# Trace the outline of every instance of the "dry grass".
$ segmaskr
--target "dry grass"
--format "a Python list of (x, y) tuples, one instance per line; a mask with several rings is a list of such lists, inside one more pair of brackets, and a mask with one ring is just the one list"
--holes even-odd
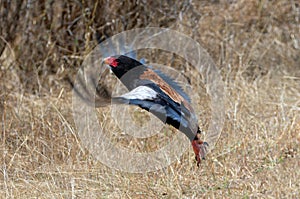
[[(295, 1), (280, 0), (276, 1), (221, 1), (200, 1), (200, 3), (155, 3), (144, 7), (142, 2), (136, 3), (130, 2), (109, 4), (105, 1), (86, 1), (82, 4), (78, 1), (50, 5), (48, 0), (39, 6), (38, 2), (32, 1), (32, 7), (27, 7), (27, 2), (17, 5), (4, 1), (0, 3), (1, 18), (0, 47), (0, 89), (0, 105), (1, 127), (0, 148), (2, 156), (0, 160), (1, 166), (0, 196), (4, 198), (175, 198), (253, 198), (298, 198), (300, 194), (300, 148), (300, 20), (300, 5)], [(67, 75), (75, 73), (85, 54), (93, 47), (92, 36), (94, 31), (109, 35), (135, 27), (145, 27), (146, 25), (174, 28), (196, 39), (208, 50), (219, 67), (224, 81), (226, 93), (226, 120), (222, 135), (214, 150), (208, 156), (199, 169), (195, 165), (192, 150), (188, 150), (179, 161), (164, 169), (154, 172), (142, 174), (135, 174), (120, 172), (109, 168), (98, 162), (80, 145), (72, 116), (71, 90), (64, 79)], [(200, 123), (206, 128), (207, 124), (201, 118)], [(3, 13), (7, 7), (9, 14)], [(148, 145), (156, 146), (156, 141)], [(210, 115), (204, 115), (204, 119)]]

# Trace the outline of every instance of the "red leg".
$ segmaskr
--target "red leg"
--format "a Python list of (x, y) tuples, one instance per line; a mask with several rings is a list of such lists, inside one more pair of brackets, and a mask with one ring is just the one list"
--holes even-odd
[(201, 162), (201, 160), (204, 160), (206, 155), (208, 143), (206, 142), (201, 141), (203, 140), (197, 139), (195, 140), (193, 140), (192, 143), (193, 149), (195, 154), (195, 158), (197, 162), (197, 163), (198, 168)]

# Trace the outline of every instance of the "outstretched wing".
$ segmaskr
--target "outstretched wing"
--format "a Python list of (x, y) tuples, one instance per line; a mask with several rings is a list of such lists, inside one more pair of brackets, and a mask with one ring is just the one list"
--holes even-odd
[(156, 73), (167, 83), (182, 96), (186, 100), (190, 103), (191, 103), (191, 100), (187, 93), (186, 93), (178, 83), (168, 76), (161, 71), (159, 70), (154, 70), (155, 74)]
[(124, 94), (119, 97), (112, 98), (113, 103), (125, 104), (134, 105), (138, 106), (150, 112), (160, 119), (163, 122), (171, 125), (183, 132), (192, 140), (194, 139), (196, 131), (195, 132), (194, 125), (197, 129), (197, 122), (193, 118), (191, 114), (183, 104), (180, 104), (172, 100), (169, 96), (162, 92), (158, 86), (153, 84), (146, 85), (140, 86), (134, 89), (129, 92)]

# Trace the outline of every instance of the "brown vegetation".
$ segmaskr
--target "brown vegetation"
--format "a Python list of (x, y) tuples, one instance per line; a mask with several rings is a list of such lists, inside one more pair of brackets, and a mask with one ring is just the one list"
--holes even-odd
[[(262, 197), (267, 198), (297, 198), (300, 194), (300, 73), (300, 7), (299, 2), (291, 0), (236, 1), (232, 0), (184, 1), (175, 3), (171, 1), (109, 1), (105, 0), (91, 1), (13, 1), (1, 0), (0, 5), (0, 114), (1, 118), (0, 135), (1, 166), (0, 196), (8, 198), (139, 198), (143, 197), (166, 198), (197, 198), (201, 197), (236, 198)], [(179, 161), (164, 169), (154, 172), (142, 174), (123, 173), (109, 168), (98, 162), (80, 145), (72, 116), (71, 89), (65, 77), (75, 75), (84, 58), (94, 48), (97, 39), (111, 36), (124, 30), (148, 26), (163, 27), (177, 30), (190, 36), (201, 44), (211, 55), (221, 72), (226, 92), (226, 120), (222, 135), (214, 150), (208, 156), (199, 169), (195, 165), (191, 147)], [(206, 127), (206, 119), (210, 116), (204, 114), (200, 120), (201, 126)], [(159, 143), (148, 141), (146, 148), (154, 147)], [(129, 139), (123, 142), (134, 142)], [(166, 61), (157, 56), (158, 60)]]

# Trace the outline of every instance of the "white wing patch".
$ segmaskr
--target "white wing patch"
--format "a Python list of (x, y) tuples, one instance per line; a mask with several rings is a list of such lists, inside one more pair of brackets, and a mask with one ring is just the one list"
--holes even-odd
[(122, 95), (120, 97), (130, 100), (130, 99), (149, 100), (156, 98), (157, 94), (154, 90), (146, 86), (140, 86), (134, 89), (129, 92)]

